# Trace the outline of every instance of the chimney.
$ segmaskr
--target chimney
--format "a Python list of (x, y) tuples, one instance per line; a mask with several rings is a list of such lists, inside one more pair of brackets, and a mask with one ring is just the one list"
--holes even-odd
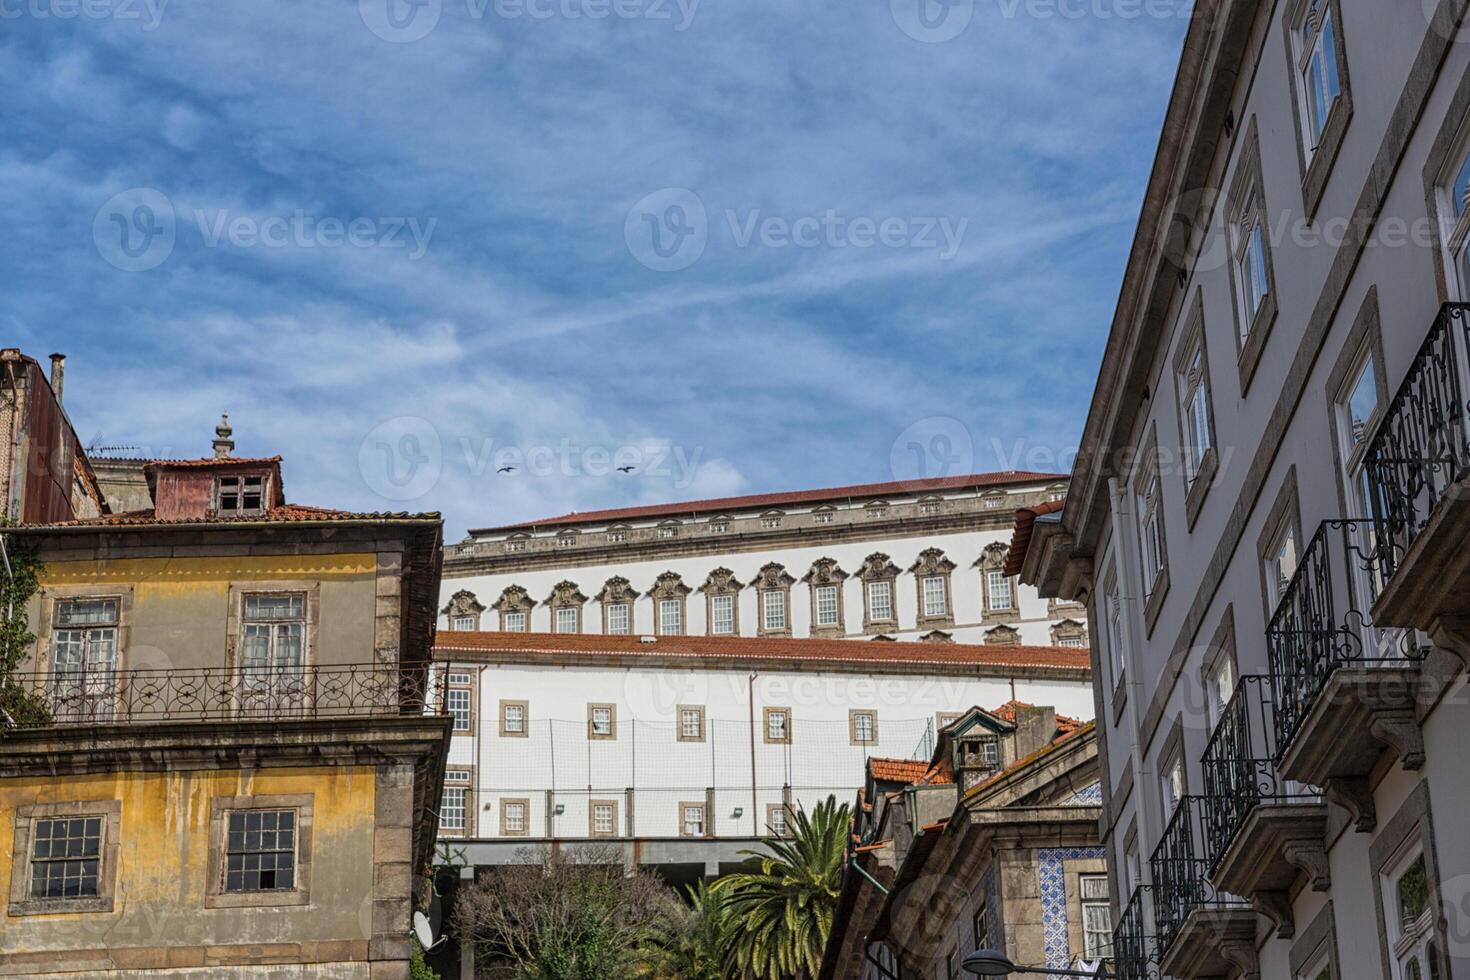
[(63, 402), (64, 375), (66, 356), (60, 353), (54, 353), (50, 355), (51, 364), (50, 385), (59, 405)]
[(220, 422), (215, 429), (216, 437), (213, 443), (214, 457), (221, 460), (230, 458), (235, 448), (235, 444), (231, 437), (233, 430), (229, 423), (228, 413), (224, 411)]
[(1016, 755), (1018, 759), (1026, 757), (1051, 743), (1056, 733), (1056, 710), (1052, 707), (1016, 707)]

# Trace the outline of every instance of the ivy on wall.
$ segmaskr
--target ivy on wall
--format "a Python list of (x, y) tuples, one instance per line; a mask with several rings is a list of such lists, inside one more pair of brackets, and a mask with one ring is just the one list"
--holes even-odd
[(43, 565), (34, 549), (20, 549), (8, 552), (9, 575), (0, 567), (0, 713), (0, 735), (11, 726), (44, 724), (50, 721), (50, 713), (44, 701), (25, 687), (20, 676), (22, 666), (29, 655), (35, 636), (29, 630), (27, 604), (39, 589), (39, 572)]

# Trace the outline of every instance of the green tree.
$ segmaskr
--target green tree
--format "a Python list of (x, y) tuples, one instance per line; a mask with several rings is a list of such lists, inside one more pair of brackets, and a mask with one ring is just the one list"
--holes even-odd
[(703, 880), (688, 889), (688, 908), (670, 921), (668, 929), (656, 944), (660, 955), (649, 965), (654, 976), (679, 980), (725, 980), (724, 966), (729, 947), (731, 919), (726, 892), (714, 889)]
[(29, 656), (35, 636), (30, 632), (26, 607), (39, 588), (39, 574), (42, 564), (33, 549), (21, 549), (6, 552), (6, 566), (0, 566), (0, 738), (9, 726), (47, 724), (50, 720), (50, 713), (44, 701), (27, 689), (20, 676), (22, 666)]
[(717, 881), (713, 890), (724, 894), (732, 931), (726, 966), (732, 975), (760, 980), (808, 980), (818, 974), (840, 893), (842, 868), (850, 826), (849, 808), (830, 796), (809, 815), (802, 809), (791, 815), (792, 838), (768, 840), (763, 845), (765, 851), (745, 851), (758, 861), (758, 869), (731, 874)]

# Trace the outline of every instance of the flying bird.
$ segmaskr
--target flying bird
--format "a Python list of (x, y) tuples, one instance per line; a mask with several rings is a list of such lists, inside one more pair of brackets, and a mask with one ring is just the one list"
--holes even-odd
[(637, 467), (630, 465), (626, 465), (617, 468), (619, 472), (628, 473), (634, 471)]
[(516, 467), (507, 465), (501, 467), (496, 471), (499, 473), (509, 473), (515, 471)]

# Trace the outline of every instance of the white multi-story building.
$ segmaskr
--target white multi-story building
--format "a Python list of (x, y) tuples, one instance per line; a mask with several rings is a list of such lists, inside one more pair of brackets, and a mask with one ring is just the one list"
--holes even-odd
[(1086, 632), (1081, 605), (1044, 600), (1003, 572), (1014, 511), (1062, 497), (1066, 480), (1050, 474), (1009, 472), (761, 495), (572, 514), (529, 523), (472, 531), (466, 542), (447, 548), (441, 628), (451, 630), (520, 631), (584, 634), (876, 638), (1082, 647)]
[(1113, 949), (1120, 977), (1435, 980), (1470, 977), (1465, 897), (1470, 876), (1470, 771), (1464, 762), (1470, 719), (1464, 665), (1470, 658), (1470, 484), (1470, 37), (1465, 0), (1198, 0), (1190, 26), (1068, 496), (1060, 512), (1022, 515), (1013, 566), (1046, 594), (1087, 601), (1092, 613), (1105, 795), (1104, 838), (1121, 905)]
[(811, 807), (831, 794), (847, 803), (862, 785), (868, 757), (929, 758), (938, 730), (973, 706), (996, 708), (1019, 700), (1084, 720), (1094, 713), (1087, 650), (986, 645), (848, 642), (818, 639), (562, 634), (451, 631), (439, 634), (436, 652), (455, 724), (448, 761), (439, 833), (464, 865), (492, 865), (521, 859), (527, 845), (588, 839), (624, 845), (630, 861), (659, 866), (669, 876), (713, 874), (743, 861), (740, 850), (783, 830), (792, 807)]

